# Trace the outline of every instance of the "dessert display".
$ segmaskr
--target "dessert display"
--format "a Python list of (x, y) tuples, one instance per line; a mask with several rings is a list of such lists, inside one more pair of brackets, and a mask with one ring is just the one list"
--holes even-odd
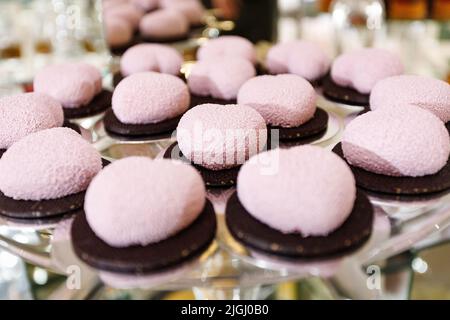
[(229, 56), (234, 57), (239, 57), (247, 60), (256, 65), (256, 51), (252, 43), (248, 40), (242, 37), (238, 36), (221, 36), (214, 39), (209, 40), (202, 45), (198, 50), (197, 55), (198, 60), (214, 59), (221, 58)]
[(201, 177), (195, 169), (178, 161), (161, 159), (155, 160), (143, 157), (129, 157), (115, 162), (104, 169), (93, 179), (86, 193), (84, 211), (74, 219), (71, 232), (73, 247), (77, 255), (87, 264), (102, 270), (125, 273), (139, 273), (156, 271), (173, 266), (193, 258), (206, 250), (215, 237), (216, 225), (215, 213), (211, 204), (206, 199), (206, 193)]
[(384, 49), (370, 48), (364, 48), (342, 54), (333, 62), (330, 75), (325, 78), (323, 82), (323, 92), (325, 97), (335, 102), (358, 106), (367, 106), (369, 103), (369, 96), (372, 89), (377, 82), (388, 77), (399, 75), (403, 73), (403, 64), (398, 56)]
[(316, 94), (314, 89), (311, 84), (300, 76), (289, 74), (281, 75), (264, 75), (253, 78), (244, 83), (240, 89), (238, 95), (238, 104), (250, 106), (260, 113), (265, 120), (270, 129), (277, 129), (279, 132), (279, 140), (298, 140), (320, 135), (326, 131), (328, 122), (328, 114), (322, 109), (316, 107)]
[(139, 29), (141, 36), (145, 41), (156, 42), (174, 42), (187, 39), (189, 28), (189, 22), (183, 14), (178, 11), (169, 9), (160, 9), (146, 14), (141, 20), (139, 24)]
[(66, 63), (56, 64), (45, 67), (38, 72), (35, 77), (33, 82), (34, 92), (46, 94), (60, 102), (63, 107), (65, 119), (83, 118), (95, 115), (103, 112), (111, 106), (111, 92), (102, 88), (102, 76), (99, 70), (91, 65), (81, 62), (68, 62)]
[(357, 249), (370, 237), (373, 219), (373, 208), (365, 194), (356, 188), (352, 172), (343, 160), (331, 152), (316, 146), (300, 146), (288, 149), (276, 149), (256, 155), (242, 166), (237, 179), (237, 192), (229, 199), (226, 210), (226, 225), (235, 239), (247, 246), (271, 254), (296, 258), (312, 258), (342, 254)]
[(226, 105), (204, 104), (192, 108), (183, 115), (177, 127), (177, 142), (171, 145), (164, 154), (164, 158), (180, 159), (192, 163), (202, 176), (207, 186), (214, 187), (220, 187), (231, 186), (235, 184), (239, 166), (252, 156), (263, 150), (267, 143), (267, 130), (265, 122), (262, 116), (252, 108), (244, 105)]

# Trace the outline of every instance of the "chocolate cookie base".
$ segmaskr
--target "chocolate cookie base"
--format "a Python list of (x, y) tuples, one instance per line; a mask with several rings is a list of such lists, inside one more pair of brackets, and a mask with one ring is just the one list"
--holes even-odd
[[(450, 160), (438, 173), (421, 177), (395, 177), (373, 173), (357, 167), (349, 165), (355, 177), (356, 183), (359, 187), (373, 192), (400, 195), (419, 195), (432, 194), (444, 191), (450, 188)], [(341, 142), (334, 147), (332, 151), (346, 161), (343, 152)]]
[(450, 135), (450, 121), (445, 124), (445, 125)]
[(323, 93), (325, 97), (332, 101), (345, 104), (359, 106), (368, 106), (369, 102), (370, 94), (363, 94), (351, 88), (346, 87), (342, 87), (338, 85), (332, 80), (329, 74), (323, 79)]
[(233, 104), (237, 104), (237, 103), (236, 99), (228, 100), (221, 99), (210, 97), (212, 96), (200, 96), (191, 94), (191, 108), (202, 104), (215, 104), (224, 105)]
[(93, 116), (103, 112), (111, 107), (112, 92), (108, 90), (103, 90), (98, 94), (94, 98), (88, 105), (77, 108), (63, 108), (65, 119), (72, 119), (83, 118)]
[(137, 33), (134, 37), (132, 41), (132, 42), (137, 44), (142, 43), (158, 43), (163, 44), (179, 42), (188, 40), (189, 38), (189, 34), (184, 35), (180, 36), (170, 37), (153, 37), (142, 35), (141, 33)]
[(194, 257), (199, 255), (206, 250), (215, 238), (216, 228), (216, 219), (214, 210), (212, 204), (207, 200), (204, 210), (200, 215), (191, 225), (168, 239), (155, 243), (144, 246), (134, 246), (123, 248), (118, 248), (112, 247), (99, 238), (95, 234), (87, 222), (85, 213), (83, 212), (76, 216), (71, 228), (72, 245), (77, 256), (86, 263), (91, 266), (101, 270), (123, 273), (133, 274), (150, 272), (159, 270), (179, 264)]
[(358, 190), (357, 195), (352, 212), (345, 222), (336, 230), (326, 236), (316, 236), (304, 237), (300, 234), (285, 234), (259, 221), (250, 214), (246, 210), (240, 202), (235, 192), (228, 201), (225, 215), (227, 227), (234, 238), (245, 245), (271, 254), (289, 257), (302, 258), (310, 258), (327, 257), (341, 255), (348, 253), (357, 249), (368, 240), (371, 234), (374, 215), (372, 206), (365, 194)]

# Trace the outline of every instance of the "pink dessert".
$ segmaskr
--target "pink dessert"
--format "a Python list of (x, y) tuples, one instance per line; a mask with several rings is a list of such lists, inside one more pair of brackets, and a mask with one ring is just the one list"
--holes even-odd
[(63, 126), (64, 116), (62, 107), (60, 103), (51, 97), (41, 93), (22, 93), (14, 95), (0, 98), (0, 149), (8, 149), (14, 143), (24, 137), (32, 133), (46, 129)]
[(395, 54), (383, 49), (371, 48), (360, 49), (347, 53), (341, 55), (332, 63), (331, 76), (335, 83), (343, 87), (350, 87), (364, 94), (369, 94), (376, 83), (381, 80), (393, 76), (403, 74), (403, 65), (399, 57)]
[(240, 57), (245, 59), (255, 64), (256, 62), (256, 51), (252, 43), (248, 40), (242, 37), (238, 36), (222, 36), (217, 38), (209, 40), (202, 45), (199, 49), (197, 53), (197, 59), (201, 60), (222, 58), (227, 56)]
[(333, 153), (322, 148), (314, 146), (302, 146), (289, 149), (277, 149), (262, 153), (253, 157), (243, 165), (239, 173), (237, 183), (237, 191), (239, 200), (248, 212), (257, 219), (271, 227), (284, 233), (300, 233), (304, 236), (326, 236), (341, 226), (351, 213), (356, 197), (356, 191), (355, 180), (351, 171), (345, 162)]
[(140, 33), (145, 37), (155, 39), (159, 39), (164, 40), (174, 38), (179, 38), (187, 35), (189, 28), (189, 23), (183, 14), (175, 10), (169, 9), (160, 9), (147, 14), (143, 17), (139, 25)]
[(159, 4), (159, 0), (130, 0), (130, 3), (136, 6), (136, 7), (144, 12), (147, 12), (155, 9), (158, 8)]
[(175, 75), (179, 75), (183, 60), (182, 55), (175, 49), (169, 46), (157, 44), (150, 44), (139, 44), (132, 47), (127, 50), (122, 57), (120, 63), (121, 72), (124, 77), (138, 72), (153, 71)]
[(187, 19), (191, 25), (199, 25), (203, 23), (204, 13), (205, 15), (205, 10), (202, 4), (199, 0), (161, 0), (160, 3), (161, 7), (171, 9), (178, 11), (184, 15)]
[(71, 129), (65, 128), (52, 128), (33, 133), (14, 143), (4, 154), (0, 162), (0, 189), (6, 196), (18, 200), (42, 200), (55, 199), (80, 192), (85, 190), (94, 176), (101, 170), (102, 166), (101, 156), (93, 147), (77, 133)]
[(252, 108), (242, 105), (227, 105), (203, 104), (193, 108), (184, 114), (179, 123), (177, 129), (177, 139), (179, 147), (185, 157), (194, 163), (211, 170), (220, 170), (235, 167), (243, 163), (250, 157), (259, 152), (265, 147), (267, 139), (267, 130), (264, 119)]
[(227, 100), (236, 99), (240, 87), (248, 80), (254, 77), (256, 73), (254, 66), (247, 60), (236, 57), (226, 57), (219, 59), (210, 59), (199, 61), (192, 67), (188, 80), (188, 85), (191, 93), (201, 96), (211, 96), (215, 98)]
[(144, 12), (131, 3), (125, 2), (110, 6), (104, 13), (106, 19), (117, 19), (126, 20), (135, 30), (139, 25), (140, 21), (144, 14)]
[(36, 74), (33, 84), (35, 92), (47, 94), (60, 102), (64, 108), (76, 108), (84, 106), (90, 103), (95, 96), (102, 90), (102, 77), (100, 71), (91, 65), (81, 62), (66, 63), (51, 65), (44, 68)]
[(329, 57), (325, 53), (320, 46), (312, 42), (300, 40), (299, 40), (278, 44), (271, 48), (268, 53), (266, 60), (266, 66), (270, 74), (278, 74), (289, 73), (296, 74), (310, 81), (318, 80), (328, 72), (331, 62)]
[(188, 109), (190, 102), (190, 97), (187, 85), (179, 78), (171, 75), (153, 72), (144, 72), (140, 73), (136, 73), (125, 78), (120, 82), (114, 91), (112, 99), (112, 108), (115, 115), (122, 123), (131, 124), (143, 124), (156, 123), (179, 116)]
[(372, 110), (386, 107), (389, 108), (395, 108), (399, 105), (414, 105), (430, 111), (440, 118), (444, 122), (450, 121), (450, 85), (443, 81), (429, 77), (413, 75), (401, 75), (387, 78), (378, 82), (372, 90), (370, 97), (370, 106)]
[(297, 127), (311, 119), (316, 111), (316, 94), (314, 89), (310, 83), (297, 75), (285, 74), (276, 76), (268, 75), (259, 76), (249, 80), (240, 88), (238, 95), (238, 104), (246, 105), (252, 107), (262, 115), (268, 124), (276, 126), (287, 127)]
[(94, 178), (86, 193), (84, 208), (88, 223), (97, 236), (111, 246), (116, 247), (126, 247), (134, 245), (146, 245), (164, 240), (177, 233), (191, 224), (200, 214), (204, 208), (206, 193), (203, 181), (198, 172), (193, 167), (179, 161), (158, 159), (154, 160), (144, 157), (129, 157), (117, 161), (106, 167)]
[(132, 39), (134, 30), (127, 20), (119, 19), (110, 19), (106, 18), (104, 22), (105, 33), (106, 35), (106, 40), (109, 46), (113, 47), (117, 47), (125, 45), (129, 43)]
[(382, 108), (378, 110), (369, 112), (359, 116), (349, 123), (344, 133), (342, 144), (345, 157), (350, 164), (375, 173), (392, 176), (405, 176), (418, 177), (436, 173), (446, 164), (450, 153), (450, 138), (443, 122), (433, 114), (416, 106), (398, 106), (394, 108)]

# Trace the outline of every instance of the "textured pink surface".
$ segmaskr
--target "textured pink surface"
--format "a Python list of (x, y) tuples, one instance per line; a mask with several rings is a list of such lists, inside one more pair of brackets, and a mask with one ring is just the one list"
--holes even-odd
[(181, 13), (185, 16), (191, 25), (198, 25), (202, 23), (205, 12), (202, 3), (198, 0), (160, 0), (160, 6), (164, 8), (168, 8), (179, 11)]
[(431, 113), (415, 106), (399, 106), (395, 108), (382, 108), (359, 116), (349, 123), (344, 133), (342, 143), (344, 154), (349, 163), (353, 165), (375, 173), (394, 176), (408, 176), (417, 177), (436, 173), (446, 164), (450, 153), (450, 140), (449, 135), (442, 121)]
[(130, 0), (130, 3), (134, 5), (141, 10), (145, 12), (155, 9), (159, 6), (159, 0)]
[(241, 105), (226, 105), (204, 104), (195, 107), (186, 112), (181, 119), (177, 128), (177, 139), (179, 147), (185, 157), (197, 164), (212, 170), (220, 170), (233, 167), (243, 163), (250, 157), (263, 149), (267, 140), (267, 130), (264, 119), (253, 109), (249, 107)]
[(401, 75), (384, 79), (378, 82), (373, 89), (370, 96), (370, 106), (372, 110), (383, 108), (395, 108), (399, 105), (414, 105), (430, 111), (440, 118), (444, 122), (450, 121), (450, 85), (444, 81), (424, 76), (410, 75)]
[(268, 124), (285, 127), (296, 127), (306, 122), (312, 118), (316, 109), (316, 94), (314, 89), (308, 81), (296, 75), (285, 74), (275, 76), (267, 75), (259, 76), (249, 80), (240, 89), (238, 95), (238, 104), (248, 105), (258, 111), (264, 118)]
[(51, 65), (40, 70), (35, 76), (33, 84), (35, 92), (44, 93), (56, 99), (66, 108), (75, 108), (84, 106), (91, 102), (95, 95), (102, 90), (102, 77), (100, 71), (91, 65), (81, 62), (66, 63)]
[(148, 37), (164, 39), (165, 38), (179, 37), (183, 36), (187, 34), (189, 30), (189, 23), (183, 14), (175, 10), (169, 9), (160, 9), (147, 14), (142, 18), (139, 27), (141, 34)]
[(23, 93), (0, 98), (0, 149), (7, 149), (15, 142), (29, 134), (45, 129), (62, 126), (64, 119), (63, 110), (61, 104), (57, 101), (49, 96), (39, 93)]
[(327, 73), (330, 67), (331, 61), (330, 59), (318, 44), (303, 40), (294, 41), (278, 44), (271, 48), (268, 53), (266, 60), (266, 66), (269, 72), (273, 74), (291, 73), (296, 74), (310, 81), (319, 79)]
[(222, 36), (217, 38), (209, 40), (202, 45), (199, 49), (197, 53), (197, 60), (203, 60), (212, 58), (216, 59), (221, 58), (228, 56), (240, 57), (248, 60), (253, 63), (256, 63), (256, 52), (254, 47), (252, 43), (248, 40), (242, 37), (238, 36)]
[(116, 247), (125, 247), (133, 245), (146, 245), (164, 240), (190, 225), (199, 215), (203, 209), (206, 195), (203, 181), (200, 175), (193, 167), (174, 160), (154, 160), (144, 157), (130, 157), (116, 161), (102, 170), (93, 180), (87, 191), (85, 201), (85, 210), (88, 223), (97, 236), (110, 245)]
[(115, 47), (124, 45), (129, 43), (131, 40), (134, 32), (130, 23), (123, 19), (107, 18), (104, 21), (105, 32), (108, 45)]
[(277, 149), (257, 155), (244, 164), (239, 173), (237, 183), (237, 189), (239, 200), (250, 214), (267, 225), (284, 233), (300, 233), (304, 236), (325, 236), (341, 226), (351, 213), (356, 196), (355, 180), (350, 169), (345, 162), (332, 152), (315, 146), (302, 146), (289, 149)]
[(215, 98), (223, 99), (227, 100), (236, 99), (240, 87), (248, 80), (256, 75), (255, 69), (252, 63), (245, 59), (237, 57), (226, 57), (224, 58), (201, 60), (196, 63), (191, 70), (188, 80), (188, 84), (190, 91), (194, 94), (202, 96), (211, 96)]
[(399, 57), (395, 54), (383, 49), (371, 48), (365, 48), (346, 53), (338, 57), (333, 63), (331, 71), (331, 76), (334, 82), (341, 86), (354, 88), (361, 93), (368, 94), (379, 80), (392, 76), (398, 75), (403, 73), (403, 65)]
[(189, 91), (187, 85), (179, 78), (171, 75), (153, 72), (144, 72), (131, 75), (123, 79), (114, 90), (112, 101), (112, 108), (116, 116), (122, 123), (137, 124), (156, 123), (173, 118), (183, 113), (188, 109), (190, 101)]
[(122, 75), (127, 76), (134, 73), (148, 71), (153, 71), (175, 75), (179, 75), (183, 60), (182, 55), (175, 49), (166, 45), (154, 44), (150, 44), (139, 44), (132, 47), (127, 50), (122, 57), (120, 63), (121, 71)]
[(129, 2), (119, 3), (120, 4), (111, 5), (108, 9), (104, 11), (105, 19), (121, 19), (126, 20), (135, 30), (138, 26), (140, 21), (144, 14), (144, 12), (134, 5)]
[(102, 166), (100, 154), (85, 140), (76, 132), (67, 128), (52, 128), (30, 134), (12, 145), (5, 153), (0, 161), (0, 190), (8, 197), (21, 200), (38, 200), (59, 198), (85, 190), (93, 177), (101, 170)]

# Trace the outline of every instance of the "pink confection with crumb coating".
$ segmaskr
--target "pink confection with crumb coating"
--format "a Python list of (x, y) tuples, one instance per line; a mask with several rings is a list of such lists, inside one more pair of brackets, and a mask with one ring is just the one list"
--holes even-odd
[(175, 49), (166, 45), (145, 43), (147, 44), (138, 44), (128, 49), (121, 58), (120, 65), (122, 75), (127, 76), (138, 72), (153, 71), (175, 75), (179, 75), (183, 62), (183, 56)]
[(237, 192), (239, 200), (247, 211), (255, 218), (273, 228), (284, 233), (300, 233), (304, 236), (326, 236), (341, 226), (349, 216), (352, 211), (356, 196), (355, 180), (351, 171), (347, 164), (334, 153), (317, 146), (301, 146), (288, 149), (276, 149), (257, 155), (244, 164), (239, 172), (237, 183)]
[(399, 105), (414, 105), (430, 111), (437, 116), (444, 122), (450, 121), (450, 86), (447, 82), (429, 77), (414, 75), (401, 75), (392, 77), (379, 81), (371, 91), (370, 100), (370, 108), (374, 110), (385, 107), (390, 108), (395, 108)]
[(256, 62), (256, 51), (252, 43), (248, 40), (242, 37), (238, 36), (221, 36), (214, 39), (209, 40), (202, 45), (199, 49), (197, 53), (197, 59), (201, 60), (222, 58), (227, 56), (240, 57), (245, 59), (255, 64)]
[(184, 156), (189, 159), (194, 163), (211, 170), (220, 170), (235, 167), (243, 163), (251, 156), (261, 151), (265, 147), (267, 139), (267, 130), (264, 119), (252, 108), (242, 105), (229, 105), (203, 104), (193, 108), (184, 114), (179, 123), (177, 129), (177, 139), (179, 147)]
[(160, 0), (130, 0), (130, 3), (134, 5), (139, 9), (145, 12), (147, 12), (155, 9), (158, 8)]
[(329, 57), (325, 53), (320, 46), (312, 42), (300, 40), (299, 40), (278, 44), (271, 48), (267, 55), (266, 62), (266, 66), (270, 74), (278, 74), (289, 73), (296, 74), (310, 81), (318, 80), (326, 74), (330, 68), (331, 62)]
[(383, 49), (373, 48), (364, 48), (342, 54), (333, 62), (331, 70), (331, 76), (334, 82), (339, 85), (345, 87), (350, 87), (364, 94), (369, 94), (377, 82), (388, 77), (402, 74), (404, 70), (403, 65), (399, 57), (395, 54)]
[(348, 124), (343, 135), (342, 146), (345, 157), (350, 164), (375, 173), (392, 176), (407, 176), (416, 177), (434, 174), (440, 170), (447, 162), (450, 152), (450, 138), (443, 122), (433, 114), (416, 106), (403, 106), (399, 105), (394, 108), (384, 108), (366, 113), (356, 118)]
[(122, 46), (128, 44), (131, 40), (133, 36), (134, 31), (131, 25), (126, 20), (120, 19), (110, 19), (106, 18), (104, 22), (104, 26), (105, 30), (106, 40), (109, 46), (114, 47)]
[(4, 154), (0, 162), (0, 189), (6, 196), (19, 200), (39, 200), (54, 199), (77, 193), (85, 190), (94, 176), (102, 169), (101, 155), (95, 149), (74, 130), (67, 128), (52, 128), (30, 134), (12, 145)]
[(269, 75), (265, 75), (256, 77), (249, 80), (240, 88), (238, 95), (238, 104), (247, 105), (253, 108), (261, 114), (268, 124), (276, 126), (287, 127), (297, 127), (311, 119), (316, 111), (316, 94), (314, 89), (310, 83), (297, 75), (284, 74), (275, 76)]
[(104, 13), (105, 19), (120, 19), (125, 20), (131, 25), (133, 29), (137, 28), (144, 14), (144, 12), (134, 5), (127, 2), (125, 2), (110, 6), (106, 11), (105, 9)]
[(86, 193), (84, 208), (88, 223), (97, 236), (111, 246), (116, 247), (126, 247), (134, 245), (146, 245), (162, 241), (174, 235), (190, 225), (201, 213), (205, 204), (206, 193), (203, 181), (198, 172), (193, 167), (179, 161), (162, 159), (155, 160), (145, 157), (129, 157), (114, 162), (102, 170), (93, 180)]
[(175, 10), (169, 9), (160, 9), (147, 14), (142, 18), (139, 27), (141, 34), (145, 37), (156, 39), (163, 39), (183, 37), (188, 34), (189, 28), (189, 23), (183, 14)]
[(141, 124), (156, 123), (179, 116), (188, 109), (190, 102), (190, 97), (187, 85), (179, 78), (171, 75), (153, 72), (144, 72), (140, 73), (136, 73), (125, 78), (120, 82), (114, 91), (112, 99), (112, 108), (115, 115), (122, 123), (131, 124)]
[(203, 21), (205, 10), (202, 4), (199, 0), (160, 0), (160, 4), (162, 8), (166, 8), (176, 10), (183, 14), (187, 19), (191, 25), (200, 25)]
[(188, 85), (191, 93), (201, 96), (211, 96), (215, 98), (223, 99), (227, 100), (236, 99), (240, 87), (248, 80), (252, 78), (257, 74), (252, 63), (244, 59), (236, 57), (226, 57), (219, 59), (210, 59), (198, 61), (192, 68), (188, 80)]

